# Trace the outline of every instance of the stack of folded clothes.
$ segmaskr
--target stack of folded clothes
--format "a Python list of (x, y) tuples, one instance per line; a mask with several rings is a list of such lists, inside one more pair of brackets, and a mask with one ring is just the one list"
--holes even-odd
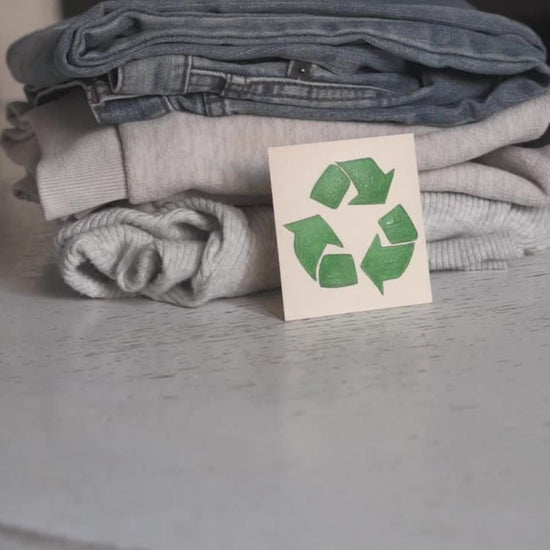
[(28, 102), (15, 102), (8, 107), (9, 128), (2, 133), (2, 145), (13, 160), (26, 168), (27, 176), (13, 187), (17, 197), (40, 202), (47, 220), (60, 220), (53, 251), (65, 282), (84, 295), (109, 298), (140, 295), (191, 307), (215, 298), (235, 296), (278, 286), (279, 278), (267, 156), (267, 147), (414, 132), (431, 270), (499, 269), (512, 259), (550, 247), (550, 72), (541, 40), (527, 27), (497, 15), (479, 12), (462, 0), (394, 0), (390, 2), (315, 0), (242, 0), (164, 1), (122, 0), (103, 2), (80, 16), (21, 38), (8, 51), (8, 64), (14, 76), (25, 85)]

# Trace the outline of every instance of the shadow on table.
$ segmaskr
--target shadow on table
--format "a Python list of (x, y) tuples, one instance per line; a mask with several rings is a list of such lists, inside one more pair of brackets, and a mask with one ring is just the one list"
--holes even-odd
[(52, 238), (51, 229), (45, 228), (44, 232), (35, 232), (19, 235), (10, 235), (0, 239), (0, 293), (13, 293), (30, 296), (48, 296), (58, 298), (77, 298), (77, 294), (65, 285), (51, 257)]
[(261, 314), (273, 318), (284, 321), (283, 305), (281, 292), (280, 289), (271, 289), (273, 290), (264, 291), (253, 294), (252, 295), (229, 299), (234, 307), (240, 309), (245, 309), (257, 314)]
[(31, 529), (24, 528), (4, 523), (0, 523), (0, 547), (4, 550), (122, 550), (119, 546), (116, 547), (110, 544), (105, 544), (84, 542)]

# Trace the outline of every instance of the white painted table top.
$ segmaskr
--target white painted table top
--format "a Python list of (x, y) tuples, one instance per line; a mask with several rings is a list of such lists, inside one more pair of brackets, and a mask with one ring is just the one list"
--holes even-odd
[[(219, 301), (191, 311), (146, 300), (102, 301), (81, 298), (64, 286), (50, 259), (51, 230), (36, 206), (16, 202), (3, 184), (0, 199), (0, 549), (94, 549), (69, 540), (107, 544), (106, 548), (161, 550), (327, 549), (452, 549), (547, 550), (550, 538), (550, 254), (523, 259), (506, 272), (436, 274), (433, 278), (434, 304), (284, 324), (269, 311), (280, 295)], [(2, 181), (12, 181), (15, 171), (2, 156)]]

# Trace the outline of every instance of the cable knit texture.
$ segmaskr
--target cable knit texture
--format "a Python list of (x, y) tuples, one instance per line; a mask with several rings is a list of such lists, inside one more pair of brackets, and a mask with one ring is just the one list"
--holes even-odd
[(64, 280), (76, 290), (88, 296), (110, 298), (140, 295), (185, 306), (196, 306), (214, 298), (236, 296), (278, 286), (279, 279), (272, 209), (268, 207), (239, 208), (199, 197), (195, 197), (185, 201), (160, 205), (152, 214), (128, 208), (109, 208), (89, 215), (78, 221), (65, 224), (54, 239), (54, 251)]
[[(279, 286), (279, 281), (273, 212), (270, 207), (249, 207), (239, 208), (203, 197), (193, 197), (185, 200), (148, 206), (145, 211), (116, 207), (92, 213), (80, 220), (65, 223), (55, 237), (54, 252), (63, 278), (72, 288), (87, 296), (103, 298), (129, 297), (139, 295), (184, 306), (197, 306), (215, 298), (237, 296)], [(550, 209), (521, 207), (506, 203), (447, 193), (424, 193), (422, 197), (426, 224), (430, 270), (498, 269), (505, 266), (507, 260), (542, 249), (550, 244)]]

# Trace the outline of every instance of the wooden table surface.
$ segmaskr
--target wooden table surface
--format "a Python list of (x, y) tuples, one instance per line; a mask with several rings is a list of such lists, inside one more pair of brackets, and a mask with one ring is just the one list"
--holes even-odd
[[(550, 254), (519, 260), (506, 272), (443, 273), (433, 275), (434, 304), (284, 324), (271, 311), (280, 301), (279, 294), (218, 301), (192, 311), (146, 300), (104, 301), (81, 298), (64, 286), (50, 258), (52, 228), (43, 222), (38, 207), (15, 201), (4, 183), (0, 191), (0, 549), (96, 549), (77, 541), (101, 544), (98, 548), (165, 550), (297, 549), (548, 550), (550, 535)], [(13, 181), (17, 171), (2, 157), (2, 182)]]

